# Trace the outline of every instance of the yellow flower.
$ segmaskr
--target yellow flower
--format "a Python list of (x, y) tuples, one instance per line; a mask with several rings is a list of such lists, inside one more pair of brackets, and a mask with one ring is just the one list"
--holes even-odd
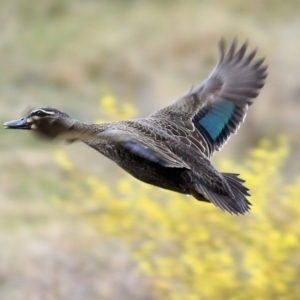
[[(193, 300), (230, 299), (245, 300), (259, 299), (263, 300), (274, 299), (297, 299), (299, 294), (300, 208), (297, 202), (300, 198), (300, 173), (294, 181), (288, 183), (280, 170), (288, 154), (288, 140), (281, 136), (277, 141), (263, 140), (256, 149), (252, 150), (248, 158), (243, 162), (236, 163), (228, 160), (221, 162), (221, 169), (242, 174), (241, 178), (246, 179), (246, 186), (251, 189), (253, 209), (250, 214), (238, 217), (225, 214), (210, 204), (199, 202), (192, 198), (160, 189), (147, 185), (127, 176), (116, 181), (114, 189), (109, 188), (105, 182), (100, 182), (97, 178), (78, 172), (66, 186), (66, 196), (62, 199), (55, 197), (53, 201), (62, 207), (82, 215), (90, 226), (94, 226), (102, 243), (109, 241), (117, 241), (131, 251), (133, 259), (137, 262), (139, 275), (150, 279), (156, 299)], [(112, 96), (108, 95), (101, 100), (101, 108), (107, 112), (109, 117), (134, 114), (130, 106), (118, 104)], [(62, 151), (55, 151), (55, 160), (65, 170), (74, 173), (74, 167)]]

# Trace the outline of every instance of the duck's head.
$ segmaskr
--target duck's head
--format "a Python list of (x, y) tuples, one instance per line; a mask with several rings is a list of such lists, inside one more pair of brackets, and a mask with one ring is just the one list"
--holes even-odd
[(7, 122), (3, 124), (4, 128), (9, 129), (16, 129), (33, 130), (41, 135), (46, 136), (52, 138), (56, 136), (60, 128), (63, 124), (65, 119), (69, 119), (69, 116), (65, 113), (53, 108), (45, 107), (41, 107), (43, 108), (38, 108), (33, 110), (28, 114), (24, 117), (20, 119)]

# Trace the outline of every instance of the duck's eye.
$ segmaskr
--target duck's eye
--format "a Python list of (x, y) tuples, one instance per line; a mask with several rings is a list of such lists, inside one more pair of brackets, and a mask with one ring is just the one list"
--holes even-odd
[(38, 110), (40, 111), (36, 111), (35, 114), (35, 116), (41, 117), (46, 116), (46, 113), (42, 111)]

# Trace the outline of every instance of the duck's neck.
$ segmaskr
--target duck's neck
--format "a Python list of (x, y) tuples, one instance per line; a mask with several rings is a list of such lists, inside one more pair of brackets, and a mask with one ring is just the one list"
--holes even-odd
[(60, 132), (57, 137), (64, 140), (70, 141), (74, 141), (78, 140), (82, 141), (95, 139), (97, 134), (99, 134), (105, 131), (108, 127), (109, 123), (95, 124), (87, 124), (77, 120), (72, 119), (68, 119), (63, 122), (60, 127)]

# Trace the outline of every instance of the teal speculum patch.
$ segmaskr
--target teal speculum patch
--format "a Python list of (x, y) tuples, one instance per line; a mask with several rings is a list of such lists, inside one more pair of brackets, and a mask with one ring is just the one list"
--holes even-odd
[(193, 121), (197, 129), (201, 132), (205, 129), (206, 136), (208, 134), (210, 139), (214, 141), (218, 138), (224, 128), (228, 123), (233, 115), (235, 108), (236, 107), (234, 103), (223, 100), (219, 100), (212, 104), (212, 106), (203, 114), (202, 112), (201, 116), (197, 115), (194, 117)]

